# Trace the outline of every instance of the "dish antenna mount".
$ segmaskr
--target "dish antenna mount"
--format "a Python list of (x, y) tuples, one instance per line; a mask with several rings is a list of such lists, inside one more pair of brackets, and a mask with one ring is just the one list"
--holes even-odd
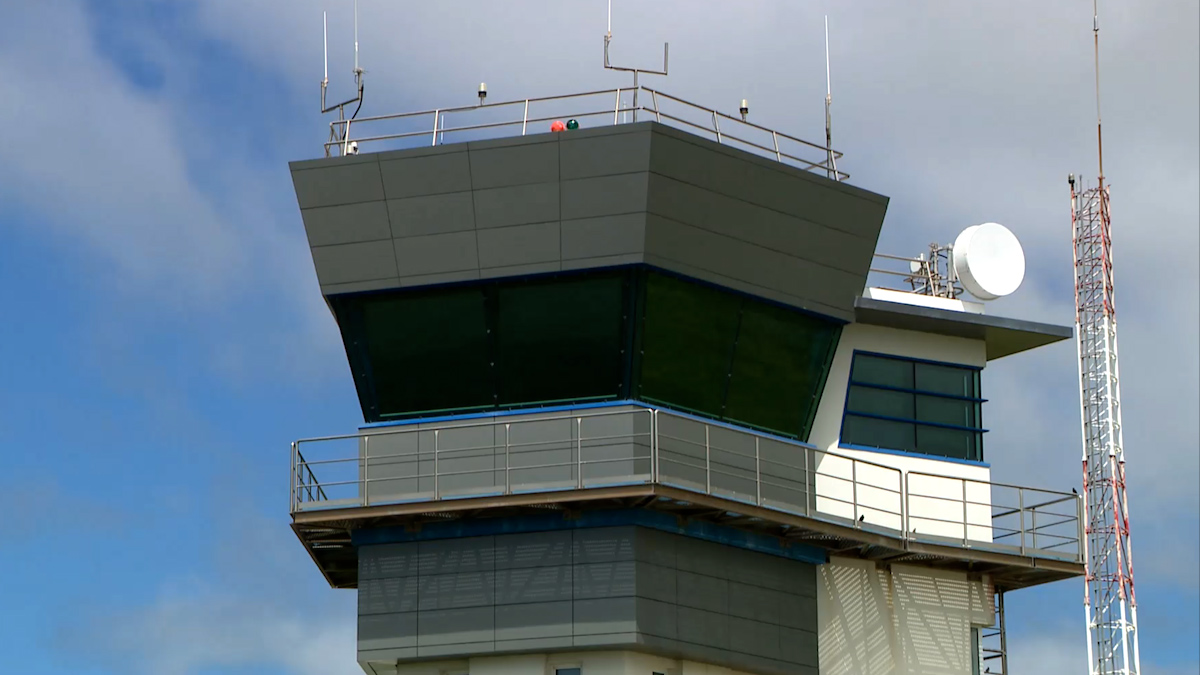
[[(358, 144), (349, 140), (350, 124), (362, 108), (364, 85), (364, 71), (359, 64), (358, 17), (358, 2), (355, 0), (353, 8), (354, 32), (354, 67), (353, 72), (357, 92), (356, 96), (337, 104), (327, 105), (326, 100), (328, 81), (328, 40), (327, 13), (323, 12), (324, 76), (321, 82), (321, 113), (327, 114), (335, 110), (338, 112), (338, 121), (331, 124), (329, 141), (326, 145), (326, 156), (330, 156), (330, 146), (340, 146), (342, 155), (357, 154)], [(345, 107), (351, 104), (357, 104), (349, 120), (345, 116)]]
[(669, 43), (664, 42), (663, 65), (661, 70), (656, 70), (640, 68), (632, 68), (616, 66), (610, 64), (609, 49), (612, 38), (612, 0), (608, 0), (607, 31), (604, 37), (604, 60), (603, 64), (605, 69), (633, 73), (633, 121), (637, 122), (639, 83), (639, 77), (642, 73), (666, 76), (668, 72)]

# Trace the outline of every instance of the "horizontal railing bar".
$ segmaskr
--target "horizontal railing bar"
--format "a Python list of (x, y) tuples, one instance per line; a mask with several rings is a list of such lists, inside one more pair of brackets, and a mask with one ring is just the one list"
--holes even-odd
[(359, 118), (352, 120), (334, 120), (331, 125), (342, 126), (349, 121), (356, 125), (368, 122), (426, 116), (436, 114), (444, 115), (451, 113), (485, 109), (496, 109), (514, 105), (523, 105), (527, 102), (531, 103), (614, 94), (619, 91), (632, 91), (632, 88), (615, 88), (580, 93), (511, 100), (502, 102), (460, 106), (451, 108), (434, 109), (412, 112)]

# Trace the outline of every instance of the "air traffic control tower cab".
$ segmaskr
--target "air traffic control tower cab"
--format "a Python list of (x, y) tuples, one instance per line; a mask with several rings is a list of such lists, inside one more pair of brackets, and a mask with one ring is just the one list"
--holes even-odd
[(294, 531), (331, 587), (358, 590), (358, 663), (370, 674), (551, 675), (942, 673), (1002, 672), (1003, 649), (979, 641), (1003, 633), (1002, 593), (1083, 574), (1077, 496), (992, 482), (984, 451), (985, 369), (990, 361), (1071, 337), (1071, 329), (991, 316), (953, 290), (963, 275), (939, 272), (938, 249), (900, 272), (913, 286), (908, 292), (866, 287), (889, 198), (845, 182), (833, 150), (643, 87), (439, 110), (334, 123), (326, 158), (291, 163), (294, 186), (322, 293), (340, 330), (364, 418), (356, 433), (292, 444), (291, 511)]

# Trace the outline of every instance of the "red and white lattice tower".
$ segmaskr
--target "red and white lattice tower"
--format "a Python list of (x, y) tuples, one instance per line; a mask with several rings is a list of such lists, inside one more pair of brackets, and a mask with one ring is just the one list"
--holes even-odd
[(1086, 569), (1085, 605), (1090, 675), (1140, 675), (1136, 605), (1126, 489), (1124, 447), (1122, 434), (1109, 191), (1104, 179), (1099, 104), (1098, 22), (1094, 0), (1093, 30), (1096, 54), (1097, 132), (1099, 156), (1099, 175), (1096, 187), (1077, 186), (1074, 177), (1070, 178), (1076, 289), (1076, 325), (1080, 369), (1083, 442), (1083, 492), (1086, 515), (1084, 538)]

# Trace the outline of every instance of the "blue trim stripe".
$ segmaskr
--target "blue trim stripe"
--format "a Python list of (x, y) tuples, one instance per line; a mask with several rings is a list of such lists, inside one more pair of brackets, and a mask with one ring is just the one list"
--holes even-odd
[(895, 417), (862, 412), (847, 409), (844, 413), (844, 416), (852, 416), (883, 420), (928, 427), (943, 428), (953, 430), (975, 432), (980, 433), (989, 431), (988, 429), (975, 427), (970, 427), (934, 422), (923, 421), (914, 419)]
[(988, 399), (948, 394), (916, 389), (883, 385), (874, 383), (857, 381), (851, 378), (849, 381), (850, 386), (856, 386), (903, 393), (907, 393), (924, 396), (979, 403), (985, 403)]
[(938, 461), (942, 461), (979, 467), (990, 468), (990, 463), (980, 461), (956, 458), (952, 457), (884, 448), (839, 442), (838, 447), (841, 448), (859, 451), (866, 451), (899, 456)]
[(622, 526), (639, 526), (808, 563), (821, 564), (828, 562), (827, 553), (822, 549), (802, 544), (784, 544), (779, 538), (750, 532), (722, 525), (691, 520), (681, 524), (680, 519), (669, 513), (640, 509), (629, 510), (585, 511), (569, 520), (559, 513), (511, 518), (494, 518), (428, 523), (415, 532), (401, 527), (356, 530), (351, 533), (353, 546), (359, 546), (511, 534)]

